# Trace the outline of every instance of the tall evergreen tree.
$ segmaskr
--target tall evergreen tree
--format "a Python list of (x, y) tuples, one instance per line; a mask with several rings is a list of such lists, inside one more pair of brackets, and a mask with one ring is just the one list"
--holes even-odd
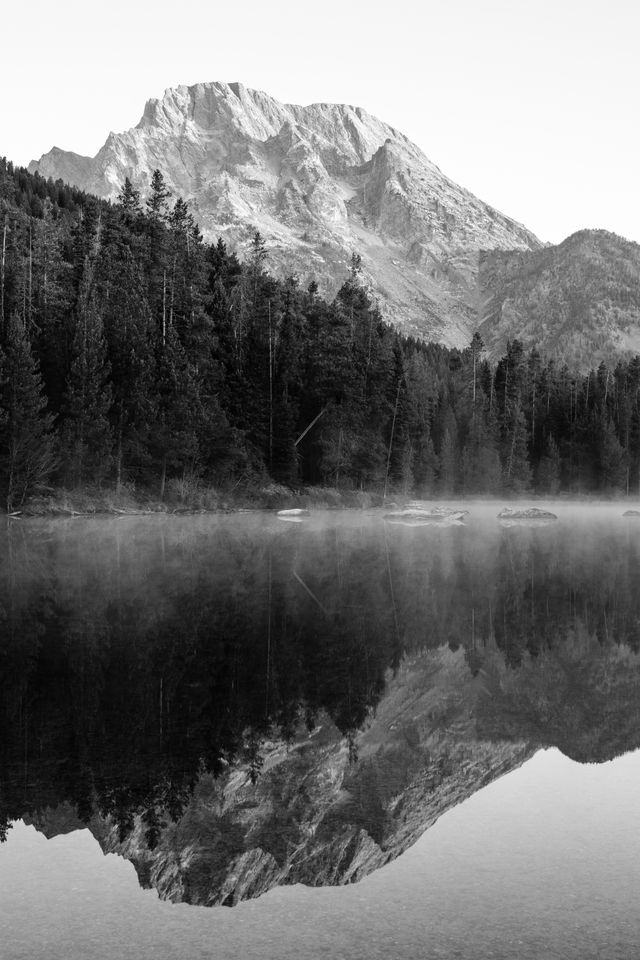
[(41, 488), (48, 480), (55, 466), (53, 426), (53, 416), (47, 412), (47, 402), (41, 377), (21, 317), (15, 312), (10, 320), (3, 348), (0, 353), (0, 488), (8, 512), (20, 508), (29, 495)]
[[(134, 188), (129, 178), (126, 177), (120, 192), (117, 197), (117, 201), (121, 206), (129, 222), (135, 219), (141, 213), (140, 192)], [(152, 190), (153, 188), (153, 180), (152, 182)]]
[(62, 432), (62, 446), (65, 474), (72, 483), (80, 485), (88, 481), (101, 481), (107, 473), (111, 464), (112, 444), (112, 429), (108, 419), (113, 398), (111, 386), (108, 380), (110, 369), (106, 354), (106, 342), (103, 335), (102, 321), (94, 299), (85, 288), (77, 312), (77, 320), (72, 351), (73, 357), (67, 385)]
[[(168, 215), (168, 201), (171, 195), (171, 191), (167, 187), (163, 175), (159, 169), (155, 169), (152, 174), (149, 193), (146, 202), (146, 208), (149, 216), (152, 220), (163, 221), (167, 219)], [(129, 191), (129, 196), (131, 196), (132, 191)]]

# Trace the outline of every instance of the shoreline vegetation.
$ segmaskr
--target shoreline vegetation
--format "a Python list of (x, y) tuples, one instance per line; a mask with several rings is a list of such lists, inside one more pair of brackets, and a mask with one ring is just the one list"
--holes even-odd
[(67, 517), (85, 517), (105, 515), (140, 515), (161, 514), (174, 515), (231, 513), (249, 510), (316, 509), (364, 509), (382, 506), (394, 498), (388, 497), (386, 502), (381, 493), (355, 490), (338, 490), (334, 488), (310, 487), (293, 489), (273, 482), (238, 485), (226, 491), (209, 486), (186, 484), (182, 488), (175, 483), (161, 501), (153, 490), (134, 490), (126, 486), (118, 492), (113, 488), (52, 489), (45, 494), (32, 497), (21, 509), (5, 514), (8, 518)]
[(304, 286), (296, 275), (278, 279), (269, 273), (269, 250), (261, 235), (248, 227), (243, 261), (222, 242), (206, 243), (184, 200), (170, 197), (160, 171), (155, 170), (145, 203), (127, 179), (115, 204), (20, 169), (0, 158), (0, 508), (10, 516), (139, 512), (177, 512), (385, 505), (399, 498), (429, 500), (592, 496), (602, 498), (640, 495), (640, 356), (621, 357), (586, 373), (512, 340), (501, 358), (489, 358), (478, 332), (463, 349), (406, 336), (383, 320), (354, 251), (334, 299), (323, 298), (314, 280)]
[[(4, 514), (6, 520), (17, 520), (109, 516), (223, 514), (253, 511), (275, 511), (300, 508), (308, 510), (363, 510), (401, 507), (414, 500), (410, 493), (392, 491), (385, 496), (381, 490), (357, 490), (315, 486), (290, 488), (278, 483), (244, 484), (227, 490), (200, 485), (174, 485), (162, 501), (153, 490), (135, 490), (125, 486), (118, 492), (113, 488), (96, 488), (88, 487), (76, 489), (55, 488), (29, 499), (20, 509)], [(529, 493), (510, 497), (504, 494), (445, 495), (428, 497), (423, 502), (435, 508), (439, 504), (455, 504), (492, 502), (509, 504), (550, 502), (557, 503), (618, 503), (621, 507), (635, 504), (640, 498), (632, 495), (628, 497), (621, 493), (608, 496), (590, 494), (558, 493), (553, 496)]]

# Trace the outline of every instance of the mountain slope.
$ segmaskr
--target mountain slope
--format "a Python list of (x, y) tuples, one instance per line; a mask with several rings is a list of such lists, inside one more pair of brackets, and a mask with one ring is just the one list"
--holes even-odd
[(145, 194), (154, 168), (160, 169), (173, 193), (188, 199), (204, 234), (211, 239), (221, 235), (233, 247), (241, 246), (257, 228), (267, 241), (272, 270), (297, 274), (304, 283), (316, 278), (324, 294), (332, 295), (345, 277), (352, 252), (358, 252), (385, 315), (409, 332), (457, 346), (467, 343), (477, 323), (479, 251), (487, 250), (539, 250), (541, 244), (531, 233), (452, 182), (404, 135), (359, 108), (337, 104), (289, 105), (235, 83), (209, 83), (167, 90), (162, 100), (149, 100), (138, 126), (122, 134), (111, 133), (94, 159), (55, 148), (28, 167), (46, 177), (60, 178), (102, 197), (116, 198), (126, 176)]
[(559, 245), (528, 252), (493, 252), (480, 255), (479, 296), (482, 303), (478, 327), (491, 356), (501, 356), (508, 340), (517, 337), (528, 348), (536, 346), (544, 352), (584, 371), (596, 366), (602, 361), (612, 362), (621, 355), (640, 353), (640, 246), (606, 231), (585, 230), (572, 235)]

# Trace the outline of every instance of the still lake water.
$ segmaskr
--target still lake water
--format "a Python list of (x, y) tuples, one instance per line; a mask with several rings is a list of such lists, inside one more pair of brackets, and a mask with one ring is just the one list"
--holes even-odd
[(0, 535), (0, 825), (10, 826), (0, 847), (0, 956), (8, 958), (287, 957), (636, 958), (640, 935), (640, 521), (623, 519), (621, 505), (557, 505), (558, 522), (544, 527), (500, 526), (497, 504), (473, 504), (462, 526), (407, 527), (384, 522), (380, 512), (316, 513), (300, 524), (266, 514), (217, 517), (155, 517), (14, 523)]

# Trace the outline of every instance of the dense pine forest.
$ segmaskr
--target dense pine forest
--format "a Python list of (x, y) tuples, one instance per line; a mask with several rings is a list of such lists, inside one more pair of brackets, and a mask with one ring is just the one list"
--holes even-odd
[(363, 281), (357, 252), (335, 300), (326, 302), (313, 284), (304, 290), (294, 276), (281, 280), (270, 275), (268, 249), (257, 232), (249, 241), (242, 261), (220, 241), (206, 244), (183, 198), (171, 197), (158, 170), (145, 203), (127, 180), (113, 204), (0, 161), (0, 497), (7, 510), (19, 510), (32, 495), (58, 488), (100, 487), (151, 492), (160, 500), (189, 502), (203, 486), (229, 491), (276, 481), (293, 489), (311, 485), (426, 497), (485, 494), (637, 494), (640, 489), (640, 356), (580, 374), (512, 341), (498, 363), (489, 362), (478, 334), (463, 351), (405, 337), (384, 322)]

